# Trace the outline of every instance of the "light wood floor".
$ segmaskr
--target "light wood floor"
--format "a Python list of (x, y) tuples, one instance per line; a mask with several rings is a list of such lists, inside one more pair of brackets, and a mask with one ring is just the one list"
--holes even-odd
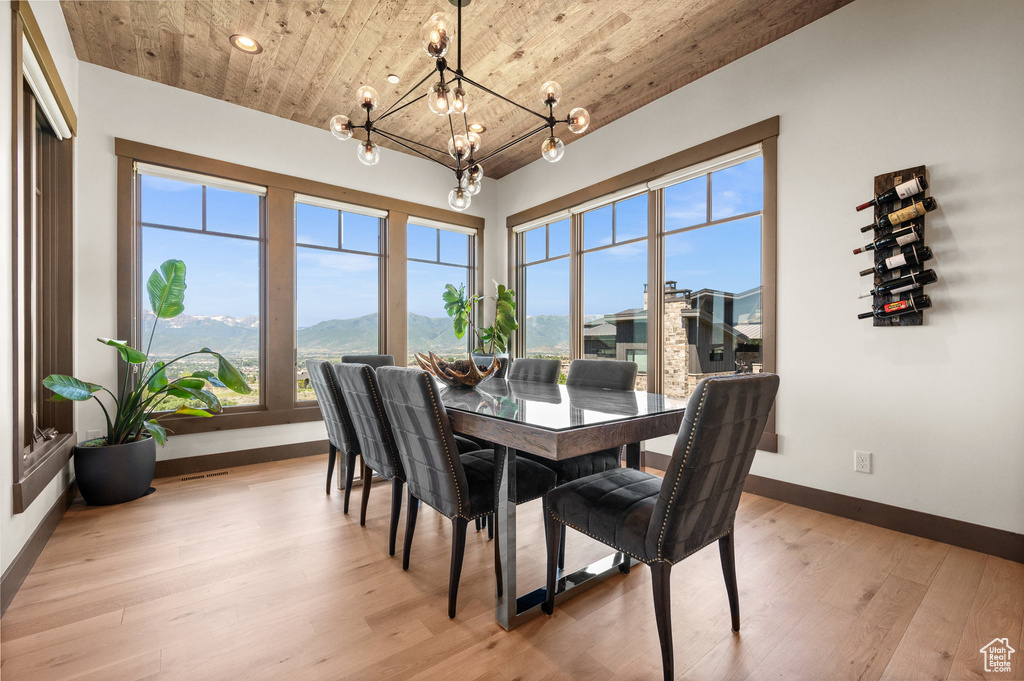
[[(511, 633), (494, 622), (492, 552), (484, 533), (470, 533), (456, 620), (446, 618), (446, 600), (450, 537), (448, 521), (426, 507), (421, 510), (409, 573), (385, 551), (390, 489), (375, 484), (366, 528), (358, 526), (358, 493), (349, 516), (342, 515), (341, 493), (324, 496), (325, 456), (232, 469), (225, 475), (193, 481), (158, 479), (156, 494), (123, 506), (94, 509), (76, 503), (61, 523), (0, 624), (2, 681), (180, 679), (302, 679), (587, 680), (660, 678), (660, 660), (648, 568), (618, 576)], [(680, 679), (1024, 679), (1024, 565), (746, 494), (738, 513), (736, 538), (742, 633), (732, 634), (717, 549), (711, 546), (675, 567), (672, 581), (676, 668)], [(542, 584), (543, 550), (539, 501), (519, 507), (520, 584)], [(1016, 651), (1012, 674), (984, 674), (980, 646), (1006, 636)], [(568, 567), (581, 565), (605, 551), (570, 530)]]

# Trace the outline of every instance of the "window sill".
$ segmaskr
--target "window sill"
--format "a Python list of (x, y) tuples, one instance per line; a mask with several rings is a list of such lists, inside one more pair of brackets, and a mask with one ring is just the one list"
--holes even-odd
[(75, 433), (58, 434), (54, 439), (44, 443), (41, 447), (41, 456), (19, 482), (13, 484), (13, 512), (16, 514), (24, 512), (46, 487), (50, 482), (64, 467), (71, 458), (73, 448), (77, 442)]
[(322, 415), (316, 402), (290, 409), (270, 410), (265, 407), (248, 407), (230, 408), (211, 417), (200, 417), (177, 415), (162, 417), (159, 422), (168, 430), (169, 435), (196, 434), (246, 428), (308, 422), (322, 420)]

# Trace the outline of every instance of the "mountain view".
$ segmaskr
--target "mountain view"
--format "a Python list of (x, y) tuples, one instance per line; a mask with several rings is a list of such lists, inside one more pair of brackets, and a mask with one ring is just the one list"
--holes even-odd
[[(204, 347), (209, 347), (232, 358), (255, 358), (258, 354), (259, 320), (255, 317), (201, 316), (181, 315), (175, 318), (160, 321), (152, 352), (155, 358), (172, 357)], [(327, 360), (345, 354), (370, 354), (378, 352), (378, 316), (374, 314), (355, 318), (328, 320), (296, 331), (300, 362), (307, 358), (321, 356)], [(431, 351), (441, 355), (459, 354), (465, 350), (464, 340), (455, 340), (449, 317), (430, 317), (408, 314), (408, 346), (410, 353)], [(566, 316), (544, 315), (526, 318), (526, 326), (530, 336), (530, 353), (568, 354), (569, 320)], [(144, 328), (148, 331), (152, 322), (152, 315), (147, 313)]]

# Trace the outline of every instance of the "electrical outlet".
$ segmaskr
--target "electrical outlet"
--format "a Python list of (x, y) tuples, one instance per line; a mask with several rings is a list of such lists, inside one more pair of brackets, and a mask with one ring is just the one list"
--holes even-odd
[(102, 437), (102, 431), (98, 429), (90, 429), (92, 430), (87, 430), (86, 435), (86, 440), (90, 440), (97, 439)]
[(870, 452), (858, 451), (854, 451), (855, 459), (855, 465), (854, 469), (856, 472), (867, 473), (871, 473), (872, 455)]

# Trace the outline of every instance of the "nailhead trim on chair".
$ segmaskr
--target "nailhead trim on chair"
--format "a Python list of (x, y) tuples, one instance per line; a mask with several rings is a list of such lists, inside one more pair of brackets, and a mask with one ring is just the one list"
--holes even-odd
[[(447, 439), (443, 437), (446, 456), (451, 473), (456, 482), (455, 487), (460, 512), (456, 516), (463, 517), (461, 511), (463, 507), (462, 504), (461, 493), (459, 489), (457, 477), (455, 474)], [(428, 383), (433, 379), (425, 372), (421, 375), (425, 381), (428, 382), (427, 387), (428, 391), (435, 414), (436, 421), (441, 427), (442, 435), (444, 431), (443, 423), (441, 420), (437, 404), (434, 398), (434, 386)], [(472, 519), (480, 516), (474, 516)]]
[[(707, 394), (708, 387), (714, 381), (710, 379), (706, 385), (695, 415), (694, 422), (683, 458), (681, 465), (683, 468), (691, 452), (692, 443), (695, 435)], [(665, 518), (663, 520), (659, 535), (657, 558), (659, 561), (663, 559), (663, 547), (664, 533), (670, 513), (666, 512)], [(678, 490), (679, 477), (677, 477), (673, 485), (673, 489), (668, 504), (668, 509), (670, 511)]]
[(598, 537), (560, 518), (549, 508), (549, 514), (557, 521), (580, 532), (616, 549), (643, 563), (647, 564), (649, 562), (642, 558), (620, 547), (608, 543), (603, 539)]
[[(393, 453), (397, 454), (397, 447), (394, 441), (389, 427), (384, 427), (388, 422), (380, 403), (378, 395), (376, 390), (372, 388), (373, 382), (368, 380), (368, 384), (371, 388), (371, 393), (373, 397), (375, 407), (378, 412), (378, 418), (381, 425), (381, 429), (387, 439)], [(368, 379), (373, 369), (367, 365), (365, 371)]]

